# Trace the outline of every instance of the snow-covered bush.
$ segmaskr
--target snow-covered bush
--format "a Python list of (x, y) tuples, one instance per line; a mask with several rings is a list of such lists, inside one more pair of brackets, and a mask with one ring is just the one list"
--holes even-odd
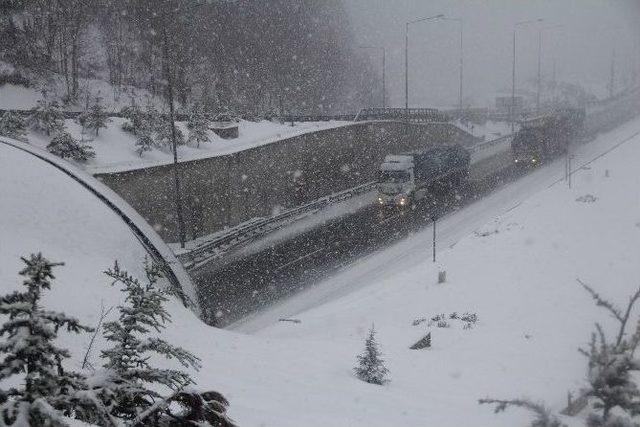
[(37, 102), (37, 106), (33, 108), (27, 121), (29, 126), (36, 131), (42, 132), (49, 136), (64, 130), (64, 116), (57, 102), (55, 101), (48, 101), (46, 97), (45, 97)]
[(3, 136), (23, 141), (26, 141), (26, 124), (24, 119), (22, 116), (11, 111), (6, 111), (0, 118), (0, 136)]
[(102, 351), (101, 357), (105, 362), (104, 366), (105, 372), (98, 376), (103, 379), (97, 386), (97, 393), (112, 416), (129, 421), (140, 421), (144, 417), (154, 425), (165, 408), (164, 404), (168, 397), (162, 395), (159, 391), (163, 386), (175, 393), (194, 383), (189, 374), (178, 370), (158, 368), (152, 365), (157, 356), (176, 360), (185, 367), (199, 368), (199, 359), (187, 351), (154, 336), (153, 332), (161, 332), (172, 319), (164, 307), (167, 298), (164, 292), (158, 288), (158, 280), (163, 276), (157, 264), (145, 263), (146, 280), (142, 282), (120, 269), (117, 263), (105, 274), (122, 287), (122, 291), (125, 295), (124, 305), (118, 306), (119, 314), (118, 320), (104, 323), (104, 337), (111, 346)]
[(521, 399), (503, 400), (486, 398), (488, 399), (479, 399), (479, 404), (492, 404), (496, 405), (494, 412), (497, 413), (505, 411), (510, 406), (518, 407), (526, 409), (533, 413), (534, 419), (529, 426), (534, 427), (567, 427), (565, 425), (542, 404), (533, 402), (527, 399)]
[(640, 371), (640, 360), (636, 358), (634, 354), (640, 342), (640, 323), (637, 322), (632, 335), (628, 336), (627, 328), (634, 306), (640, 297), (640, 288), (630, 298), (624, 312), (602, 297), (586, 284), (579, 281), (582, 286), (592, 297), (598, 306), (602, 307), (609, 312), (619, 325), (615, 340), (607, 340), (603, 328), (597, 323), (588, 349), (579, 349), (581, 353), (588, 358), (588, 381), (590, 385), (587, 395), (597, 400), (592, 407), (602, 411), (591, 418), (595, 419), (600, 417), (603, 426), (610, 421), (611, 410), (617, 407), (631, 416), (640, 415), (640, 391), (632, 375), (634, 371)]
[(91, 158), (95, 157), (95, 153), (90, 146), (76, 140), (67, 132), (62, 132), (54, 137), (47, 146), (47, 150), (53, 154), (62, 158), (69, 158), (81, 162), (85, 162)]
[(187, 127), (189, 131), (188, 144), (195, 144), (199, 148), (201, 143), (209, 142), (209, 135), (208, 135), (210, 120), (206, 112), (198, 104), (190, 111)]
[(69, 351), (54, 345), (60, 328), (72, 333), (90, 332), (91, 328), (82, 325), (78, 320), (63, 313), (50, 311), (44, 308), (41, 300), (43, 292), (52, 288), (53, 268), (62, 264), (50, 262), (40, 254), (33, 255), (22, 259), (26, 266), (19, 274), (25, 277), (23, 284), (25, 291), (17, 291), (0, 297), (0, 314), (9, 318), (0, 327), (0, 353), (3, 357), (0, 361), (0, 382), (18, 376), (21, 380), (11, 382), (16, 385), (6, 390), (0, 390), (0, 425), (62, 426), (67, 424), (64, 417), (75, 416), (82, 419), (100, 422), (107, 419), (99, 401), (90, 394), (84, 375), (66, 370), (62, 362), (71, 356)]
[(356, 376), (363, 381), (373, 384), (381, 385), (388, 382), (387, 376), (388, 370), (384, 365), (384, 361), (381, 357), (381, 354), (375, 339), (375, 330), (373, 325), (365, 341), (365, 349), (363, 353), (357, 356), (358, 366), (354, 368)]

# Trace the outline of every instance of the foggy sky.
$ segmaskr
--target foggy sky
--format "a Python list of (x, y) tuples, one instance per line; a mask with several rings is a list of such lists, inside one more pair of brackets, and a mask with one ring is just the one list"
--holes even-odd
[[(607, 94), (614, 47), (616, 54), (617, 86), (621, 87), (623, 79), (631, 79), (633, 67), (640, 67), (640, 0), (344, 0), (352, 18), (354, 36), (358, 44), (386, 46), (387, 50), (387, 92), (390, 103), (395, 106), (404, 106), (404, 24), (409, 20), (441, 14), (464, 20), (464, 100), (477, 106), (492, 103), (497, 92), (504, 91), (510, 92), (512, 65), (512, 38), (514, 22), (543, 18), (545, 22), (522, 26), (517, 32), (517, 87), (522, 88), (530, 81), (530, 89), (537, 75), (538, 41), (538, 27), (543, 27), (542, 79), (551, 79), (555, 59), (557, 80), (579, 83), (599, 95)], [(459, 25), (452, 21), (417, 23), (410, 27), (410, 104), (416, 106), (455, 106), (458, 101)], [(362, 54), (369, 56), (380, 71), (379, 59), (375, 52), (362, 50)]]

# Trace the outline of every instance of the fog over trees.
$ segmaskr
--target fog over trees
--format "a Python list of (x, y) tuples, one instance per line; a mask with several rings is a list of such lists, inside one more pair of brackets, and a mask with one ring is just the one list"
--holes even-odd
[(72, 100), (79, 95), (79, 77), (106, 79), (116, 87), (132, 85), (159, 95), (166, 83), (166, 72), (163, 68), (163, 57), (167, 58), (177, 97), (181, 103), (202, 102), (210, 109), (229, 110), (247, 114), (265, 114), (282, 111), (316, 113), (350, 110), (369, 101), (371, 86), (376, 78), (369, 60), (361, 55), (356, 55), (348, 14), (340, 0), (315, 1), (311, 0), (273, 0), (268, 3), (246, 0), (233, 1), (151, 0), (18, 0), (2, 3), (3, 12), (0, 18), (0, 59), (46, 77), (53, 70), (64, 77), (68, 99)]

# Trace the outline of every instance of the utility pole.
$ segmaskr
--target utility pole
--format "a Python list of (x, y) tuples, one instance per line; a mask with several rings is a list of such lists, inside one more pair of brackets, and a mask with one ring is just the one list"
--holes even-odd
[(405, 120), (408, 125), (409, 121), (409, 113), (408, 108), (409, 110), (408, 99), (408, 54), (409, 32), (409, 25), (408, 21), (405, 25)]
[(383, 55), (382, 56), (382, 86), (383, 84), (382, 91), (382, 109), (386, 108), (386, 48), (383, 47), (382, 50)]
[(515, 97), (516, 75), (516, 34), (519, 27), (532, 23), (537, 22), (542, 22), (545, 20), (541, 19), (523, 21), (515, 23), (513, 29), (513, 40), (512, 71), (512, 95), (510, 112), (511, 130), (511, 134), (515, 133)]
[(463, 110), (463, 96), (464, 62), (464, 56), (463, 25), (463, 20), (460, 18), (451, 18), (443, 17), (442, 20), (453, 21), (458, 22), (459, 26), (459, 91), (458, 108), (461, 115)]
[(542, 48), (543, 36), (542, 38), (543, 31), (540, 27), (538, 34), (538, 50), (537, 73), (537, 84), (536, 107), (536, 113), (538, 114), (540, 113), (541, 93), (541, 68)]
[(510, 112), (511, 134), (515, 134), (515, 88), (516, 66), (516, 28), (514, 25), (513, 34), (513, 54), (512, 59), (513, 57), (512, 66), (512, 92)]
[(169, 118), (171, 127), (172, 141), (173, 163), (174, 186), (178, 235), (181, 249), (185, 247), (185, 227), (182, 209), (182, 205), (181, 190), (177, 150), (176, 132), (174, 118), (173, 82), (170, 66), (168, 46), (168, 40), (166, 28), (166, 14), (163, 9), (162, 23), (163, 51), (163, 57), (165, 76), (167, 83), (167, 98), (169, 106)]
[(386, 108), (386, 48), (379, 46), (359, 46), (360, 48), (365, 49), (375, 49), (381, 51), (382, 55), (382, 108)]
[(433, 244), (433, 248), (432, 252), (433, 256), (433, 263), (437, 262), (436, 261), (436, 228), (437, 216), (435, 213), (432, 218), (433, 230), (433, 236), (432, 240)]
[(464, 67), (463, 34), (463, 23), (462, 19), (459, 19), (460, 31), (460, 48), (459, 71), (459, 76), (460, 80), (459, 85), (459, 106), (460, 112), (462, 115), (463, 107), (463, 75)]
[(610, 75), (609, 92), (610, 98), (613, 98), (615, 94), (616, 66), (616, 50), (615, 45), (612, 52), (611, 64), (610, 69)]
[(408, 73), (409, 61), (408, 57), (409, 43), (409, 26), (416, 23), (444, 18), (444, 14), (440, 14), (434, 16), (418, 19), (411, 21), (405, 23), (405, 121), (409, 124), (409, 78)]

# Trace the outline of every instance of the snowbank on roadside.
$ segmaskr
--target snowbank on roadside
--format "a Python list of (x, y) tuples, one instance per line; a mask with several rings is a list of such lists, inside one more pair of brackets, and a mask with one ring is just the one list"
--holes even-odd
[(478, 138), (482, 141), (491, 141), (511, 134), (511, 124), (507, 122), (486, 121), (484, 124), (478, 124), (470, 122), (465, 122), (457, 121), (453, 123), (460, 128)]

